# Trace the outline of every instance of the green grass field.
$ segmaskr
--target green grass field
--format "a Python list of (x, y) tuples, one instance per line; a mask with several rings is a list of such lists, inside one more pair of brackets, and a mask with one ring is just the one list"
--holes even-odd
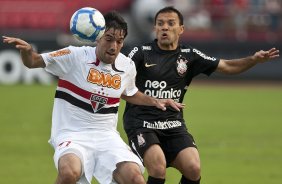
[[(186, 106), (185, 117), (189, 128), (197, 142), (200, 152), (202, 168), (202, 184), (281, 184), (282, 178), (282, 87), (244, 86), (224, 86), (200, 85), (196, 83), (191, 86), (185, 99)], [(0, 86), (1, 95), (0, 110), (0, 177), (3, 184), (19, 183), (24, 184), (53, 184), (57, 173), (53, 163), (53, 150), (47, 142), (49, 137), (51, 125), (51, 116), (55, 86), (26, 85), (6, 86)], [(174, 169), (168, 169), (166, 184), (177, 184), (180, 176)], [(120, 121), (119, 127), (122, 137), (126, 140)], [(123, 103), (119, 110), (121, 115), (123, 111)]]

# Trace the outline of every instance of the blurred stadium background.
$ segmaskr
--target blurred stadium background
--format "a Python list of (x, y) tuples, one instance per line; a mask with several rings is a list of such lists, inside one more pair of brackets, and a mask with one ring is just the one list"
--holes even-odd
[[(29, 42), (40, 52), (44, 52), (58, 49), (68, 45), (81, 45), (69, 34), (69, 21), (72, 13), (80, 7), (91, 6), (97, 8), (103, 13), (112, 10), (120, 11), (129, 24), (129, 34), (123, 51), (136, 44), (149, 41), (153, 38), (152, 27), (155, 12), (164, 6), (172, 5), (179, 9), (184, 15), (186, 31), (182, 37), (182, 42), (197, 48), (212, 56), (229, 59), (253, 54), (257, 50), (275, 47), (281, 50), (282, 46), (282, 0), (71, 0), (0, 0), (0, 35), (20, 37)], [(280, 57), (277, 61), (258, 65), (245, 73), (234, 76), (224, 76), (216, 74), (208, 79), (204, 76), (199, 76), (192, 87), (185, 103), (189, 105), (187, 110), (189, 126), (198, 141), (202, 153), (203, 175), (203, 183), (216, 184), (226, 183), (259, 184), (280, 184), (282, 180), (281, 168), (282, 124), (281, 110), (282, 102), (282, 62)], [(55, 78), (40, 69), (28, 70), (21, 64), (18, 51), (13, 48), (0, 42), (0, 169), (1, 183), (53, 183), (56, 174), (52, 159), (53, 150), (48, 146), (47, 141), (49, 137), (52, 104), (55, 85)], [(169, 173), (168, 183), (172, 184), (179, 175), (173, 171)], [(118, 127), (125, 139), (122, 126)], [(218, 86), (223, 84), (229, 87)], [(213, 84), (214, 88), (208, 84)]]
[[(153, 38), (152, 27), (155, 12), (166, 5), (172, 5), (179, 9), (184, 15), (186, 31), (182, 37), (182, 42), (187, 43), (205, 52), (209, 55), (227, 59), (249, 55), (260, 49), (267, 49), (273, 47), (282, 48), (282, 4), (281, 0), (152, 0), (105, 0), (101, 1), (97, 0), (75, 0), (71, 1), (67, 0), (15, 0), (11, 1), (5, 0), (0, 0), (0, 35), (6, 35), (20, 37), (34, 44), (34, 46), (39, 52), (43, 52), (57, 49), (66, 46), (70, 44), (74, 45), (79, 44), (69, 33), (69, 21), (72, 13), (80, 7), (89, 6), (95, 7), (103, 13), (114, 9), (120, 12), (125, 17), (129, 24), (129, 34), (124, 49), (125, 50), (133, 44), (149, 41)], [(27, 77), (20, 64), (17, 65), (18, 61), (17, 54), (6, 45), (0, 44), (0, 83), (16, 83), (20, 80), (31, 83), (35, 75), (41, 81), (47, 83), (51, 80), (45, 76), (39, 76), (36, 72)], [(282, 81), (282, 62), (274, 62), (259, 65), (245, 73), (234, 77), (224, 77), (220, 75), (214, 75), (212, 78), (238, 79)]]

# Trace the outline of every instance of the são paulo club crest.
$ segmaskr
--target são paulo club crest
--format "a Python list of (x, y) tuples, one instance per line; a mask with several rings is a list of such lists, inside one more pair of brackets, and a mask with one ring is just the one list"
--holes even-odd
[(100, 109), (104, 107), (105, 104), (107, 104), (108, 99), (102, 96), (96, 95), (97, 94), (92, 94), (91, 99), (90, 97), (92, 107), (94, 112), (96, 112), (100, 110)]
[(188, 66), (187, 67), (188, 60), (182, 56), (180, 55), (177, 60), (177, 71), (180, 76), (182, 76), (187, 72)]

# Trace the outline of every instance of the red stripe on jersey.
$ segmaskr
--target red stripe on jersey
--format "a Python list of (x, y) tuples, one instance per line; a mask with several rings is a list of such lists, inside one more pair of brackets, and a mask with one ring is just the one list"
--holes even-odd
[[(87, 99), (90, 99), (93, 93), (90, 92), (80, 88), (77, 86), (65, 80), (59, 79), (58, 84), (59, 87), (65, 88), (73, 92), (78, 95)], [(120, 98), (113, 98), (109, 97), (96, 94), (95, 95), (107, 98), (108, 99), (107, 104), (112, 105), (110, 104), (115, 104), (120, 102)]]

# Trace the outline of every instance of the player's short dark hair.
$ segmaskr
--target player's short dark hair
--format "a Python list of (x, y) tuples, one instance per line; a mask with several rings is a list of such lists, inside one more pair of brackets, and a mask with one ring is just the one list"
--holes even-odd
[(106, 24), (106, 31), (110, 29), (111, 28), (119, 30), (123, 30), (124, 34), (124, 38), (126, 37), (128, 33), (128, 29), (127, 24), (126, 22), (120, 14), (116, 11), (111, 11), (107, 13), (104, 16)]
[(179, 10), (178, 10), (172, 6), (167, 6), (169, 7), (165, 7), (161, 9), (156, 13), (155, 18), (155, 25), (156, 23), (157, 18), (160, 13), (168, 13), (173, 12), (177, 14), (178, 16), (180, 25), (183, 25), (183, 15), (181, 14)]

